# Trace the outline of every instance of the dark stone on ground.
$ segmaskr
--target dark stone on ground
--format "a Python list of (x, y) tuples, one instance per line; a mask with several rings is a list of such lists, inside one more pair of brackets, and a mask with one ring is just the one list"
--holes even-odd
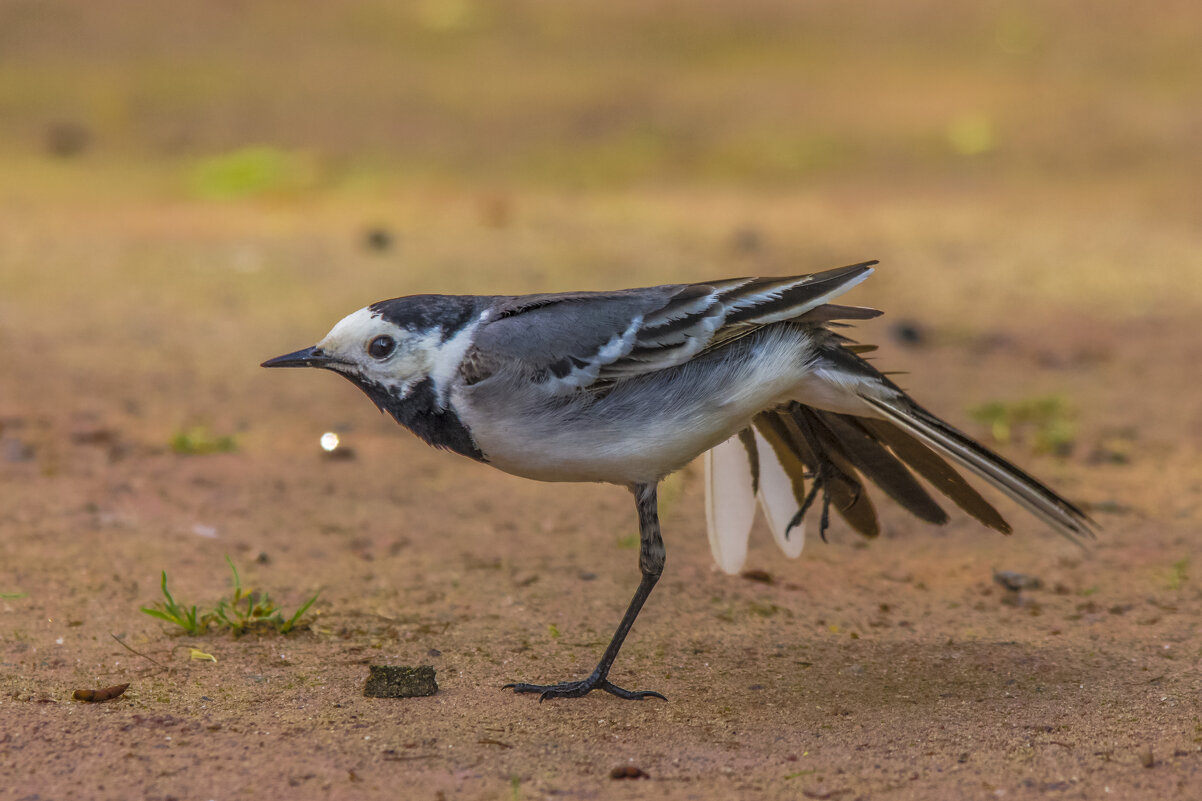
[(370, 674), (364, 689), (364, 696), (369, 697), (420, 697), (434, 695), (438, 690), (434, 667), (429, 665), (415, 666), (403, 666), (369, 665)]

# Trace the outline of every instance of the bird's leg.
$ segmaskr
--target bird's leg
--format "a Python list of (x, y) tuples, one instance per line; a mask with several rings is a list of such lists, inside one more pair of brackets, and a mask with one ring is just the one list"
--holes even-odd
[(798, 511), (789, 522), (787, 531), (800, 524), (815, 499), (818, 492), (822, 491), (822, 509), (819, 531), (821, 539), (826, 542), (826, 532), (829, 526), (831, 500), (830, 483), (839, 480), (846, 481), (856, 487), (857, 499), (860, 488), (858, 482), (853, 481), (827, 456), (815, 432), (805, 419), (797, 419), (798, 427), (814, 457), (814, 471), (804, 476), (813, 482)]
[[(804, 478), (813, 482), (797, 512), (791, 519), (786, 530), (788, 532), (794, 527), (800, 524), (816, 497), (822, 483), (818, 478), (818, 472), (808, 472), (802, 475)], [(823, 537), (825, 542), (824, 532), (825, 528), (821, 526)], [(825, 499), (826, 493), (823, 494)]]
[(821, 490), (822, 494), (822, 510), (819, 527), (819, 533), (822, 540), (826, 542), (826, 532), (829, 526), (829, 517), (831, 498), (828, 482), (841, 477), (842, 473), (827, 460), (819, 459), (818, 466), (815, 471), (804, 476), (813, 482), (799, 509), (791, 519), (786, 530), (790, 530), (801, 523), (805, 515)]
[(594, 690), (602, 690), (625, 699), (638, 699), (653, 697), (667, 700), (662, 694), (652, 691), (629, 691), (615, 685), (607, 679), (608, 673), (635, 619), (662, 573), (665, 560), (665, 548), (661, 537), (657, 509), (657, 483), (643, 483), (631, 485), (636, 501), (640, 527), (640, 558), (641, 581), (626, 611), (600, 661), (592, 673), (584, 680), (548, 685), (516, 683), (504, 685), (518, 693), (538, 693), (541, 701), (550, 698), (580, 697)]

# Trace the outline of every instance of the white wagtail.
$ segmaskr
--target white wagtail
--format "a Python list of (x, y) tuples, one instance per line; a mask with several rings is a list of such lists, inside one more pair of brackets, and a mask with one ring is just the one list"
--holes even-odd
[(510, 296), (412, 296), (378, 302), (344, 317), (316, 346), (266, 361), (263, 367), (320, 367), (341, 373), (404, 426), (435, 447), (448, 449), (510, 473), (544, 481), (606, 482), (628, 486), (634, 493), (640, 526), (640, 584), (597, 668), (584, 680), (547, 685), (516, 683), (506, 687), (547, 697), (578, 697), (598, 688), (624, 698), (664, 697), (656, 692), (623, 690), (606, 678), (626, 635), (661, 574), (665, 557), (657, 513), (657, 483), (702, 453), (706, 455), (707, 520), (713, 555), (724, 570), (737, 573), (743, 562), (757, 498), (778, 544), (791, 557), (801, 553), (804, 515), (821, 490), (820, 533), (824, 538), (831, 506), (861, 535), (878, 534), (877, 516), (863, 485), (863, 476), (920, 519), (941, 525), (949, 519), (915, 474), (986, 526), (1008, 533), (1009, 523), (949, 465), (948, 458), (980, 476), (1054, 528), (1074, 540), (1093, 536), (1092, 522), (1080, 508), (918, 405), (859, 355), (869, 350), (833, 330), (842, 321), (875, 318), (878, 310), (827, 303), (871, 275), (873, 261), (809, 275), (777, 278), (744, 278), (616, 291)]

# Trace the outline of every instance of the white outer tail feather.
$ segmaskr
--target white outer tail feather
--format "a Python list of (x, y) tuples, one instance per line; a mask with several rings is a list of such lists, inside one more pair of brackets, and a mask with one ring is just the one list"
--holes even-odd
[(747, 451), (735, 436), (716, 446), (704, 454), (706, 493), (706, 515), (708, 535), (712, 553), (718, 566), (727, 574), (737, 574), (742, 567), (746, 557), (749, 536), (755, 513), (755, 498), (752, 487), (751, 466)]
[(787, 526), (799, 508), (788, 476), (769, 443), (756, 432), (756, 438), (759, 472), (758, 494), (753, 489), (750, 456), (737, 434), (704, 454), (707, 532), (713, 556), (719, 568), (728, 574), (737, 574), (743, 566), (746, 558), (750, 533), (754, 521), (757, 497), (776, 542), (786, 557), (798, 558), (804, 545), (804, 524), (799, 525), (786, 535)]
[(775, 451), (765, 438), (753, 429), (756, 442), (759, 465), (759, 476), (758, 499), (777, 545), (788, 558), (798, 558), (804, 546), (805, 530), (803, 521), (791, 530), (787, 531), (789, 523), (801, 508), (794, 494), (791, 480), (776, 455)]

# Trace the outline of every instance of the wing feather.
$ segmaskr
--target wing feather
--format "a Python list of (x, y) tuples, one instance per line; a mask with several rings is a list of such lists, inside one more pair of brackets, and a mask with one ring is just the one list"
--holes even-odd
[[(809, 322), (805, 316), (813, 312), (821, 318), (837, 312), (823, 309), (827, 301), (868, 277), (873, 261), (813, 274), (780, 278), (742, 278), (685, 285), (671, 285), (606, 293), (575, 293), (498, 298), (483, 318), (472, 348), (463, 361), (470, 369), (469, 382), (478, 382), (505, 368), (516, 368), (532, 380), (546, 383), (553, 392), (608, 391), (616, 382), (678, 366), (764, 326), (791, 319)], [(855, 309), (848, 317), (861, 320), (872, 311)]]

